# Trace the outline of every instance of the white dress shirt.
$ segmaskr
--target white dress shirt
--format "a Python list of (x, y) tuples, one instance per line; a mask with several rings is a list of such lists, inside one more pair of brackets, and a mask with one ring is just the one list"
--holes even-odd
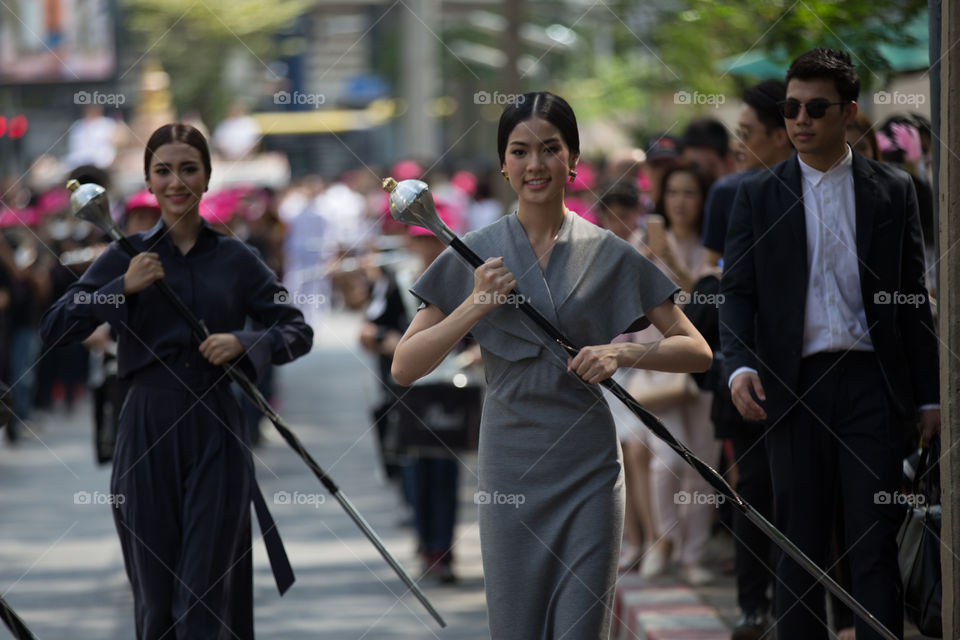
[[(855, 350), (872, 351), (873, 347), (869, 334), (860, 286), (859, 265), (856, 246), (856, 206), (852, 165), (852, 151), (848, 145), (845, 158), (827, 172), (821, 172), (798, 159), (802, 176), (802, 189), (807, 245), (808, 282), (805, 303), (802, 357), (824, 352)], [(729, 376), (728, 386), (740, 372), (757, 372), (752, 367), (740, 367)]]
[[(808, 281), (805, 305), (802, 357), (822, 352), (873, 351), (863, 302), (856, 245), (856, 205), (852, 167), (854, 154), (848, 145), (846, 158), (825, 173), (808, 165), (798, 158), (802, 176), (802, 189), (807, 243)], [(740, 367), (729, 376), (728, 387), (741, 372), (758, 372), (750, 367)], [(920, 405), (920, 410), (939, 409), (939, 404)]]
[(805, 306), (802, 357), (822, 352), (839, 352), (851, 350), (872, 351), (873, 347), (869, 334), (862, 296), (856, 242), (856, 208), (852, 167), (852, 150), (847, 146), (847, 155), (841, 162), (826, 172), (822, 172), (808, 165), (798, 158), (802, 176), (803, 199), (807, 244), (808, 278)]

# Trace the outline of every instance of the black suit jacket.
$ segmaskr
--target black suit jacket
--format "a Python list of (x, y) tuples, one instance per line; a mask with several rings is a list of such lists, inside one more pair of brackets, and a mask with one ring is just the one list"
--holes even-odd
[[(772, 424), (797, 403), (797, 388), (802, 345), (808, 274), (805, 217), (802, 195), (802, 177), (797, 155), (745, 181), (738, 190), (725, 244), (724, 273), (721, 283), (720, 335), (727, 376), (744, 365), (758, 370), (767, 398), (765, 409)], [(861, 289), (869, 332), (894, 408), (903, 419), (912, 419), (921, 405), (939, 402), (938, 342), (931, 317), (924, 280), (924, 264), (917, 199), (911, 178), (904, 171), (852, 154), (856, 210), (856, 241)], [(887, 300), (909, 300), (915, 304), (889, 304)]]

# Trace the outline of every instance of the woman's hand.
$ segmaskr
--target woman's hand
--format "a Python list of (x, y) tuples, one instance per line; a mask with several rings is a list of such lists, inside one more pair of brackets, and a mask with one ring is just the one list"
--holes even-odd
[(123, 295), (129, 295), (137, 293), (147, 288), (165, 275), (159, 258), (159, 254), (151, 252), (145, 252), (137, 255), (132, 258), (126, 272), (123, 277)]
[(472, 297), (473, 305), (484, 309), (485, 313), (491, 311), (504, 302), (508, 294), (516, 287), (517, 282), (512, 273), (506, 268), (502, 257), (488, 259), (474, 271), (474, 287)]
[(582, 347), (576, 356), (568, 359), (568, 371), (573, 371), (585, 381), (591, 384), (596, 384), (612, 376), (620, 366), (618, 356), (621, 345), (617, 344)]
[(214, 365), (218, 366), (227, 362), (235, 358), (244, 352), (244, 349), (236, 336), (231, 333), (218, 333), (209, 335), (198, 347), (202, 355), (210, 362)]

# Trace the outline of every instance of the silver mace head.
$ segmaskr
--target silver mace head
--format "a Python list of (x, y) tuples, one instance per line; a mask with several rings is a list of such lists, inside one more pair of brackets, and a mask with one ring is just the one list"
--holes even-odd
[(389, 177), (382, 181), (382, 188), (389, 193), (389, 208), (391, 216), (397, 221), (407, 225), (425, 227), (448, 246), (457, 236), (442, 220), (438, 214), (428, 185), (420, 180), (410, 179), (398, 183), (393, 178)]
[(81, 185), (77, 180), (69, 180), (65, 186), (71, 191), (70, 205), (72, 213), (78, 218), (89, 222), (108, 233), (113, 239), (118, 239), (123, 236), (110, 214), (109, 203), (105, 189), (101, 186), (94, 183), (86, 183)]

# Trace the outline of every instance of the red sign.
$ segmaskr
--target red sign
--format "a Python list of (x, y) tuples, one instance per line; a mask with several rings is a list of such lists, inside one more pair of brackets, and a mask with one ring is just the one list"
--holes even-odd
[(9, 134), (12, 139), (17, 139), (22, 137), (26, 132), (28, 128), (28, 122), (27, 117), (21, 114), (13, 117), (9, 122)]

